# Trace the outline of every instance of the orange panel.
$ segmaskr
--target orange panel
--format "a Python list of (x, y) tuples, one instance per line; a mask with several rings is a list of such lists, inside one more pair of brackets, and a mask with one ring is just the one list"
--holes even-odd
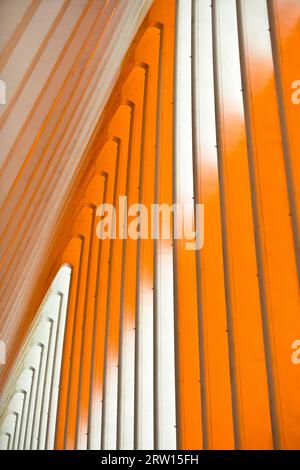
[[(18, 333), (11, 347), (8, 364), (1, 378), (1, 387), (55, 272), (65, 262), (72, 267), (59, 391), (55, 444), (56, 449), (161, 449), (165, 446), (181, 449), (300, 449), (300, 365), (292, 362), (292, 343), (300, 338), (299, 291), (300, 267), (299, 227), (300, 221), (300, 106), (293, 102), (294, 81), (299, 80), (300, 5), (298, 0), (201, 0), (155, 0), (127, 53), (117, 81), (89, 143), (62, 210), (47, 250), (36, 251), (41, 260), (32, 282), (29, 273), (20, 284), (30, 302), (18, 319)], [(58, 103), (62, 114), (34, 144), (2, 209), (5, 225), (1, 234), (1, 330), (10, 338), (16, 326), (5, 320), (16, 299), (10, 298), (15, 279), (24, 274), (24, 260), (38, 238), (32, 235), (32, 225), (47, 222), (47, 212), (40, 206), (38, 194), (46, 202), (54, 191), (59, 191), (60, 171), (64, 168), (72, 113), (67, 94)], [(127, 227), (118, 197), (127, 195), (127, 205), (143, 203), (151, 214), (151, 204), (190, 204), (183, 217), (191, 222), (198, 203), (204, 204), (204, 246), (198, 251), (186, 249), (187, 235), (175, 240), (176, 219), (170, 220), (170, 238), (124, 238)], [(81, 104), (82, 93), (93, 83), (93, 73), (86, 77), (81, 49), (69, 74), (68, 93)], [(96, 211), (101, 202), (116, 207), (116, 237), (100, 239), (101, 214)], [(93, 61), (103, 10), (108, 17), (111, 12), (103, 1), (87, 35), (89, 60)], [(61, 123), (63, 147), (53, 138)], [(92, 12), (89, 5), (79, 21)], [(80, 30), (80, 21), (73, 32)]]

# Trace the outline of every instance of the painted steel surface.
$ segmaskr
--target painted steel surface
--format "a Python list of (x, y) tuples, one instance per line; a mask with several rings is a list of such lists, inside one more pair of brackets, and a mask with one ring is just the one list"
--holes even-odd
[[(299, 225), (300, 105), (293, 99), (295, 81), (300, 80), (300, 4), (298, 0), (155, 0), (125, 58), (118, 80), (85, 152), (83, 165), (65, 203), (45, 256), (40, 262), (41, 276), (23, 314), (24, 321), (14, 345), (15, 354), (55, 272), (65, 263), (73, 267), (62, 357), (55, 439), (56, 449), (300, 449), (300, 364), (292, 360), (294, 341), (300, 340), (299, 265)], [(185, 250), (185, 240), (113, 239), (100, 240), (96, 234), (98, 205), (104, 202), (118, 206), (121, 195), (127, 195), (129, 204), (142, 203), (149, 207), (153, 203), (204, 203), (204, 247), (198, 251)], [(11, 449), (19, 425), (15, 416), (10, 416), (2, 437), (5, 446)]]

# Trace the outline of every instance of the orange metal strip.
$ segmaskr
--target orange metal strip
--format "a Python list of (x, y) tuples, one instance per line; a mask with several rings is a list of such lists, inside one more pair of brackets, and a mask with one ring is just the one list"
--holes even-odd
[(75, 445), (76, 419), (76, 414), (78, 394), (79, 366), (80, 360), (81, 344), (86, 288), (87, 275), (89, 266), (90, 256), (92, 241), (92, 221), (94, 217), (94, 208), (86, 205), (82, 210), (74, 226), (74, 231), (82, 236), (83, 241), (82, 254), (78, 286), (78, 294), (76, 300), (75, 313), (72, 336), (70, 371), (69, 375), (67, 401), (65, 429), (65, 441), (64, 445), (66, 449), (73, 449)]
[[(296, 424), (300, 418), (300, 397), (299, 393), (300, 371), (296, 369), (291, 360), (291, 345), (300, 329), (300, 320), (299, 289), (289, 202), (283, 152), (281, 144), (281, 133), (271, 48), (267, 27), (259, 32), (259, 38), (264, 47), (264, 57), (261, 61), (255, 52), (255, 45), (251, 41), (254, 25), (251, 9), (253, 5), (244, 1), (241, 5), (239, 20), (241, 39), (242, 62), (245, 85), (245, 101), (248, 123), (248, 135), (250, 143), (251, 184), (254, 195), (254, 208), (256, 220), (256, 236), (265, 343), (269, 384), (269, 396), (272, 420), (273, 440), (274, 448), (296, 448), (300, 441), (300, 427)], [(267, 9), (262, 1), (261, 6), (267, 23)]]
[[(100, 448), (101, 444), (101, 433), (104, 373), (104, 367), (106, 316), (106, 310), (109, 268), (110, 258), (110, 250), (111, 242), (109, 238), (101, 241), (99, 256), (99, 274), (96, 286), (94, 331), (91, 338), (93, 350), (92, 353), (92, 361), (90, 373), (90, 391), (89, 406), (88, 429), (88, 449)], [(109, 140), (104, 146), (96, 162), (96, 171), (105, 174), (107, 184), (104, 199), (104, 203), (109, 204), (113, 204), (117, 170), (119, 163), (119, 142), (115, 140)]]
[(274, 66), (280, 120), (282, 136), (282, 143), (284, 155), (288, 191), (291, 210), (290, 216), (292, 221), (299, 282), (300, 282), (300, 157), (300, 91), (300, 56), (299, 52), (300, 34), (300, 3), (296, 0), (281, 1), (273, 0), (268, 2)]
[[(122, 238), (121, 240), (117, 234), (117, 238), (111, 242), (110, 268), (108, 286), (107, 306), (106, 315), (107, 319), (106, 328), (106, 337), (105, 366), (104, 379), (103, 414), (101, 443), (102, 449), (110, 448), (112, 449), (116, 447), (117, 413), (118, 348), (119, 342), (120, 320), (120, 302), (122, 249), (123, 249)], [(132, 122), (134, 110), (131, 104), (122, 104), (109, 125), (109, 133), (114, 136), (120, 139), (120, 157), (114, 204), (118, 221), (119, 209), (119, 195), (125, 194), (128, 157), (128, 153), (130, 150), (133, 123)], [(121, 228), (117, 222), (116, 229), (118, 234)]]
[[(82, 334), (81, 354), (79, 366), (79, 376), (76, 426), (75, 443), (76, 449), (86, 449), (88, 436), (88, 411), (90, 391), (90, 380), (92, 357), (92, 343), (91, 339), (93, 334), (94, 322), (94, 318), (95, 298), (98, 267), (98, 259), (101, 242), (94, 232), (92, 235), (92, 241), (89, 268), (87, 275), (87, 280), (85, 296), (85, 301)], [(106, 178), (102, 175), (96, 175), (87, 189), (85, 195), (86, 203), (91, 203), (97, 206), (102, 203), (105, 194)], [(91, 227), (95, 232), (95, 222)]]
[(82, 238), (81, 236), (71, 239), (62, 257), (62, 263), (69, 263), (72, 267), (72, 274), (69, 298), (68, 312), (67, 313), (65, 334), (62, 360), (60, 386), (57, 415), (56, 432), (55, 447), (59, 450), (64, 448), (64, 443), (65, 423), (66, 417), (68, 385), (70, 369), (71, 356), (72, 338), (74, 325), (75, 313), (77, 299), (78, 283), (80, 274), (80, 270), (82, 251)]
[[(136, 308), (136, 287), (135, 283), (136, 273), (136, 261), (137, 241), (129, 237), (123, 241), (122, 266), (122, 275), (120, 297), (120, 325), (118, 373), (118, 406), (117, 429), (117, 449), (134, 449), (134, 367), (135, 337), (134, 332)], [(122, 98), (128, 100), (134, 104), (134, 124), (132, 136), (132, 145), (131, 154), (129, 158), (125, 193), (127, 197), (128, 208), (131, 204), (138, 204), (141, 146), (143, 119), (143, 113), (145, 90), (145, 82), (146, 68), (142, 63), (142, 66), (135, 67), (129, 76), (122, 90)], [(128, 219), (128, 230), (130, 227), (130, 216)]]
[[(219, 2), (219, 6), (213, 5), (214, 33), (215, 79), (216, 118), (218, 150), (220, 197), (222, 220), (222, 230), (225, 288), (231, 374), (232, 402), (235, 427), (235, 440), (237, 448), (256, 449), (272, 448), (272, 437), (270, 419), (264, 349), (258, 284), (250, 185), (245, 127), (243, 120), (244, 114), (242, 95), (235, 99), (234, 109), (228, 97), (241, 88), (240, 76), (236, 75), (235, 81), (227, 71), (226, 62), (230, 60), (232, 66), (239, 63), (238, 36), (237, 31), (226, 19), (226, 11), (234, 21), (235, 9), (235, 2), (228, 3), (226, 6)], [(236, 46), (226, 51), (226, 37), (229, 33)], [(260, 394), (255, 393), (259, 382)], [(259, 436), (255, 430), (260, 429)]]
[[(213, 62), (213, 54), (211, 38), (212, 34), (212, 18), (210, 2), (206, 2), (201, 9), (194, 6), (192, 29), (193, 35), (192, 63), (193, 93), (193, 139), (195, 202), (204, 204), (205, 213), (204, 224), (204, 248), (196, 254), (197, 260), (197, 274), (200, 354), (201, 364), (201, 380), (203, 428), (203, 446), (208, 449), (232, 449), (234, 445), (232, 410), (227, 329), (222, 243), (222, 235), (220, 205), (220, 193), (218, 163), (216, 139)], [(198, 19), (199, 25), (199, 31), (194, 30)]]
[[(142, 448), (153, 446), (155, 416), (151, 420), (150, 416), (154, 414), (154, 397), (149, 388), (150, 382), (153, 377), (153, 361), (148, 360), (143, 352), (147, 346), (153, 347), (153, 326), (145, 331), (145, 325), (148, 319), (153, 317), (153, 240), (149, 238), (138, 240), (136, 287), (138, 291), (137, 302), (135, 349), (135, 448)], [(147, 30), (138, 45), (135, 56), (137, 62), (141, 61), (146, 62), (147, 66), (146, 96), (145, 97), (143, 123), (144, 140), (142, 150), (138, 200), (147, 207), (149, 215), (151, 211), (151, 204), (154, 200), (156, 126), (158, 82), (158, 72), (159, 50), (161, 38), (161, 32), (159, 27), (151, 26)], [(148, 353), (153, 355), (153, 349)]]

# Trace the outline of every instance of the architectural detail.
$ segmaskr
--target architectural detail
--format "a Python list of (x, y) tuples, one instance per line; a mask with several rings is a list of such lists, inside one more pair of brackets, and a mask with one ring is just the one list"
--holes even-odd
[[(300, 368), (290, 358), (300, 337), (299, 292), (300, 268), (300, 108), (295, 102), (295, 84), (300, 78), (300, 0), (39, 0), (27, 0), (10, 16), (2, 37), (0, 62), (7, 89), (7, 103), (1, 106), (0, 193), (0, 338), (7, 346), (6, 364), (0, 366), (0, 447), (7, 449), (300, 449)], [(125, 196), (130, 204), (183, 204), (193, 207), (185, 215), (192, 223), (196, 204), (204, 204), (204, 246), (199, 251), (185, 249), (185, 239), (99, 239), (97, 206), (107, 202), (119, 210), (119, 198)]]

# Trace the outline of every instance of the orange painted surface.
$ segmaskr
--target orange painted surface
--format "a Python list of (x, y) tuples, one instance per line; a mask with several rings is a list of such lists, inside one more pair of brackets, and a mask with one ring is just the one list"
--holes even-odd
[[(75, 274), (80, 269), (80, 284), (72, 283), (71, 297), (74, 307), (70, 307), (70, 318), (67, 325), (57, 424), (56, 447), (72, 449), (81, 442), (85, 442), (89, 423), (95, 424), (95, 417), (99, 417), (98, 427), (105, 426), (114, 430), (117, 440), (117, 424), (115, 411), (108, 411), (107, 423), (103, 425), (103, 401), (105, 397), (105, 386), (109, 400), (117, 402), (118, 364), (120, 349), (120, 331), (123, 332), (123, 343), (135, 324), (136, 240), (100, 240), (98, 249), (95, 238), (91, 245), (92, 207), (83, 209), (87, 214), (76, 219), (72, 233), (81, 237), (83, 246)], [(124, 69), (100, 124), (104, 127), (100, 135), (93, 145), (102, 148), (95, 161), (96, 174), (105, 174), (105, 194), (103, 202), (113, 202), (117, 209), (119, 195), (128, 195), (128, 204), (144, 202), (149, 208), (154, 199), (155, 175), (155, 154), (157, 125), (161, 125), (161, 139), (159, 143), (164, 154), (159, 170), (163, 175), (163, 181), (169, 184), (161, 184), (159, 191), (159, 200), (172, 203), (172, 103), (173, 87), (172, 83), (174, 46), (173, 32), (175, 7), (172, 1), (173, 14), (168, 2), (157, 2), (150, 11), (140, 32), (127, 57)], [(153, 240), (141, 240), (141, 287), (141, 295), (149, 302), (148, 290), (153, 276)], [(96, 204), (93, 190), (89, 189), (80, 203)], [(157, 100), (158, 86), (163, 87), (160, 91), (162, 98), (161, 121), (157, 117)], [(80, 363), (80, 356), (83, 365), (80, 379), (80, 368), (74, 365)], [(120, 267), (125, 259), (124, 280)], [(142, 174), (143, 184), (140, 197), (139, 182)], [(162, 75), (159, 80), (159, 61), (160, 55)], [(86, 294), (90, 300), (83, 306)], [(84, 339), (82, 340), (82, 324), (84, 324)], [(67, 261), (69, 255), (65, 254), (63, 260)], [(98, 288), (94, 283), (97, 278), (99, 283)], [(101, 258), (97, 263), (97, 251)], [(95, 188), (93, 181), (89, 188)], [(96, 297), (92, 296), (96, 287)], [(71, 257), (68, 262), (72, 264)]]
[[(223, 98), (221, 86), (217, 91), (217, 149), (213, 156), (198, 147), (194, 156), (198, 191), (194, 201), (205, 204), (205, 247), (198, 253), (184, 249), (185, 240), (165, 241), (141, 240), (139, 260), (136, 240), (99, 240), (96, 235), (96, 207), (102, 202), (118, 204), (119, 195), (128, 195), (128, 204), (142, 202), (148, 207), (154, 202), (172, 204), (174, 184), (174, 106), (175, 0), (155, 0), (125, 59), (119, 78), (88, 148), (85, 161), (72, 192), (43, 266), (43, 275), (24, 318), (10, 362), (10, 366), (38, 305), (54, 273), (61, 264), (68, 263), (73, 267), (63, 354), (56, 432), (56, 449), (72, 449), (91, 446), (91, 428), (99, 437), (98, 447), (119, 447), (120, 397), (133, 385), (120, 381), (119, 360), (133, 360), (126, 348), (132, 346), (137, 310), (137, 289), (141, 303), (155, 312), (155, 246), (160, 253), (173, 252), (175, 301), (176, 405), (177, 446), (181, 449), (231, 449), (235, 447), (245, 449), (300, 448), (300, 367), (291, 362), (291, 343), (300, 338), (299, 267), (300, 173), (300, 107), (291, 103), (291, 83), (299, 78), (300, 8), (298, 0), (272, 1), (273, 58), (270, 50), (264, 59), (257, 56), (245, 18), (239, 17), (243, 101), (238, 117)], [(6, 260), (5, 250), (11, 241), (5, 238), (3, 248), (4, 277), (9, 270), (17, 269), (17, 260)], [(132, 448), (136, 440), (136, 417), (131, 413), (128, 423)], [(136, 396), (126, 396), (126, 402), (137, 411)], [(283, 91), (282, 97), (277, 93), (280, 85)]]

